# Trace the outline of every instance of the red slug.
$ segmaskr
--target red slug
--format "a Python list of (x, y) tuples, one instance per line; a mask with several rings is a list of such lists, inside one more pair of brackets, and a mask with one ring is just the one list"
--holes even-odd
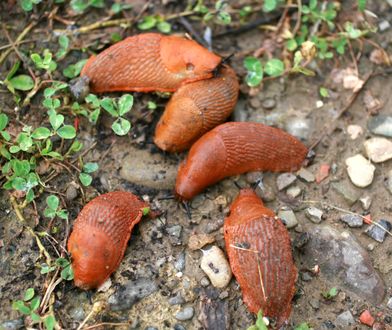
[(74, 274), (75, 285), (83, 289), (90, 289), (99, 287), (118, 267), (122, 259), (133, 228), (141, 219), (143, 213), (142, 209), (149, 206), (134, 195), (128, 192), (117, 191), (101, 195), (90, 201), (82, 210), (74, 223), (74, 227), (68, 242), (68, 250), (71, 255)]
[(257, 313), (261, 308), (263, 315), (276, 319), (278, 329), (290, 317), (291, 307), (291, 301), (295, 292), (294, 286), (297, 276), (297, 270), (293, 262), (290, 237), (286, 228), (283, 224), (275, 215), (273, 211), (265, 207), (262, 202), (251, 189), (243, 189), (230, 208), (230, 214), (224, 221), (224, 233), (226, 249), (232, 271), (241, 287), (244, 302), (252, 313)]
[(163, 150), (173, 152), (182, 151), (189, 148), (199, 137), (214, 127), (224, 122), (231, 113), (237, 101), (238, 96), (239, 86), (235, 72), (229, 66), (223, 66), (217, 77), (184, 85), (174, 94), (167, 105), (164, 113), (157, 124), (154, 141), (157, 146)]
[(147, 92), (151, 91), (174, 92), (183, 84), (212, 77), (212, 71), (220, 64), (221, 58), (195, 42), (184, 38), (173, 36), (166, 36), (155, 33), (146, 33), (127, 38), (115, 44), (99, 54), (90, 58), (81, 72), (81, 76), (87, 76), (90, 81), (90, 91), (97, 93), (115, 91), (130, 91)]
[(206, 188), (226, 177), (240, 174), (250, 171), (263, 171), (286, 172), (299, 169), (307, 154), (308, 150), (299, 140), (284, 131), (258, 123), (246, 122), (230, 122), (218, 126), (201, 137), (191, 148), (187, 159), (180, 165), (176, 181), (176, 194), (180, 199), (189, 200)]

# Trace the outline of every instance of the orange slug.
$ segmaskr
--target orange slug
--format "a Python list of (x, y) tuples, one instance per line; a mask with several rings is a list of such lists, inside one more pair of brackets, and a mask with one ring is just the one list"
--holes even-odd
[(226, 177), (240, 174), (251, 171), (264, 171), (283, 172), (294, 171), (300, 168), (307, 154), (308, 150), (299, 140), (284, 131), (258, 123), (248, 122), (229, 122), (218, 126), (204, 135), (191, 147), (188, 157), (179, 167), (175, 188), (176, 194), (180, 199), (189, 200), (206, 188)]
[(229, 66), (223, 66), (218, 75), (214, 78), (199, 81), (184, 85), (177, 90), (174, 94), (167, 105), (164, 113), (157, 124), (154, 141), (157, 146), (163, 150), (171, 152), (178, 152), (187, 149), (202, 135), (214, 127), (224, 122), (233, 110), (238, 98), (239, 86), (235, 72)]
[(270, 209), (266, 208), (256, 194), (250, 189), (243, 189), (231, 206), (229, 215), (224, 221), (224, 233), (226, 249), (232, 271), (236, 278), (241, 288), (244, 302), (252, 313), (257, 313), (261, 308), (263, 315), (276, 319), (278, 329), (289, 318), (291, 311), (291, 302), (295, 292), (294, 286), (297, 276), (297, 270), (293, 262), (290, 237), (286, 228)]
[(81, 72), (81, 76), (88, 76), (90, 83), (90, 90), (95, 93), (118, 91), (128, 91), (147, 92), (151, 91), (174, 92), (183, 84), (212, 77), (213, 71), (221, 62), (221, 58), (195, 42), (187, 39), (175, 36), (167, 36), (155, 33), (146, 33), (127, 38), (113, 45), (96, 56), (92, 56), (88, 61)]
[(67, 245), (69, 253), (71, 254), (75, 285), (86, 290), (99, 287), (118, 267), (122, 259), (133, 228), (141, 219), (143, 213), (142, 209), (149, 206), (130, 192), (116, 191), (104, 194), (97, 197), (90, 201), (82, 210), (75, 221), (74, 226)]

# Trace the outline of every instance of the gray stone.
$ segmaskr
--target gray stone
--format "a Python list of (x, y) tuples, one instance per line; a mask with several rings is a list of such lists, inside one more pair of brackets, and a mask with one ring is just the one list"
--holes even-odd
[(311, 120), (307, 119), (299, 118), (288, 118), (286, 123), (285, 126), (287, 132), (292, 135), (300, 139), (305, 141), (309, 138), (311, 131)]
[(312, 280), (313, 278), (309, 272), (303, 272), (302, 274), (301, 272), (301, 277), (303, 281), (308, 282)]
[(308, 219), (315, 223), (319, 223), (322, 221), (323, 211), (317, 208), (313, 207), (310, 207), (305, 210), (305, 213)]
[(271, 98), (267, 98), (262, 101), (262, 107), (268, 110), (269, 110), (273, 109), (276, 105), (276, 103), (275, 99)]
[(180, 305), (186, 302), (185, 301), (185, 300), (180, 293), (177, 293), (176, 296), (169, 298), (168, 301), (170, 305)]
[(391, 231), (392, 227), (392, 224), (388, 221), (383, 219), (378, 221), (377, 220), (376, 224), (373, 224), (365, 231), (368, 236), (381, 243), (383, 242), (387, 233), (386, 231)]
[(291, 186), (293, 187), (289, 187), (286, 192), (288, 196), (293, 197), (291, 198), (295, 198), (298, 197), (301, 193), (301, 188), (297, 186)]
[(313, 298), (309, 300), (309, 303), (312, 308), (316, 310), (318, 310), (320, 307), (320, 303), (319, 299), (318, 299)]
[(198, 319), (202, 325), (204, 329), (212, 330), (216, 330), (231, 329), (230, 322), (230, 318), (231, 314), (229, 311), (229, 303), (227, 298), (223, 300), (219, 298), (219, 291), (211, 287), (202, 290), (200, 294)]
[(69, 314), (73, 320), (78, 321), (82, 321), (84, 320), (86, 315), (85, 316), (84, 308), (83, 310), (82, 306), (74, 306), (69, 312)]
[(346, 311), (338, 315), (335, 322), (337, 326), (344, 327), (351, 326), (349, 325), (355, 324), (355, 320), (353, 316), (350, 311)]
[(180, 311), (176, 313), (175, 318), (180, 321), (184, 321), (192, 319), (194, 315), (194, 308), (189, 306), (182, 309)]
[(71, 201), (75, 199), (78, 195), (78, 191), (74, 185), (75, 184), (69, 184), (66, 191), (66, 199), (69, 201)]
[(3, 330), (16, 330), (24, 328), (24, 325), (23, 318), (18, 318), (20, 319), (10, 320), (6, 321), (2, 323), (0, 323), (0, 329)]
[(372, 200), (371, 196), (367, 195), (366, 195), (362, 197), (361, 196), (360, 201), (361, 205), (364, 210), (368, 210), (370, 208), (372, 201)]
[(170, 160), (162, 154), (157, 153), (153, 154), (147, 150), (140, 150), (133, 147), (129, 147), (129, 155), (124, 158), (121, 162), (120, 176), (124, 179), (134, 184), (156, 189), (170, 189), (174, 188), (178, 164), (174, 160)]
[(280, 191), (286, 188), (292, 184), (296, 179), (296, 177), (294, 174), (290, 173), (281, 173), (277, 178), (277, 186), (279, 191)]
[(147, 330), (160, 330), (158, 328), (150, 326), (148, 326), (144, 329)]
[(296, 217), (294, 212), (290, 209), (283, 209), (278, 212), (277, 216), (281, 219), (288, 229), (293, 228), (298, 225), (298, 221)]
[(385, 292), (385, 286), (381, 277), (374, 269), (370, 258), (367, 252), (359, 243), (353, 235), (346, 231), (341, 232), (327, 225), (320, 225), (312, 228), (310, 232), (311, 238), (302, 251), (303, 255), (302, 259), (303, 263), (303, 267), (310, 268), (317, 264), (320, 268), (320, 278), (328, 281), (328, 287), (337, 287), (345, 291), (349, 291), (355, 294), (364, 300), (368, 300), (373, 304), (378, 304), (382, 302)]
[(200, 283), (203, 287), (207, 287), (210, 283), (209, 279), (208, 278), (204, 276), (200, 281)]
[(315, 180), (315, 175), (308, 170), (304, 168), (301, 168), (297, 173), (298, 176), (305, 181), (309, 183), (314, 182)]
[(375, 134), (381, 135), (389, 137), (392, 137), (392, 116), (379, 115), (378, 116), (370, 117), (369, 121), (368, 122), (368, 127), (371, 132)]
[(340, 220), (345, 223), (350, 227), (361, 227), (363, 224), (363, 218), (358, 215), (350, 214), (343, 214), (345, 215), (341, 215)]
[(177, 259), (174, 264), (174, 267), (180, 272), (184, 270), (186, 261), (185, 252), (186, 251), (182, 251), (177, 258)]
[(153, 280), (147, 278), (140, 278), (133, 281), (129, 281), (123, 286), (118, 289), (114, 294), (109, 297), (108, 301), (110, 309), (114, 311), (128, 310), (138, 301), (150, 295), (159, 289), (156, 284)]
[(174, 225), (169, 227), (168, 228), (167, 226), (166, 231), (168, 234), (177, 238), (180, 238), (182, 230), (182, 226), (180, 225)]
[(174, 326), (174, 330), (186, 330), (186, 328), (180, 324), (175, 324)]
[(346, 183), (339, 182), (335, 182), (331, 184), (332, 188), (343, 197), (350, 206), (354, 204), (360, 197), (360, 192), (351, 187)]

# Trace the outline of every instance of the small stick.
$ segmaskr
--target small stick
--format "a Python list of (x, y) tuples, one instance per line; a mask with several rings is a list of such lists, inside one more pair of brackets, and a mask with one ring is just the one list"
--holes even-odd
[(187, 216), (190, 221), (192, 219), (191, 214), (191, 213), (188, 201), (183, 201), (183, 203), (182, 203), (186, 211)]

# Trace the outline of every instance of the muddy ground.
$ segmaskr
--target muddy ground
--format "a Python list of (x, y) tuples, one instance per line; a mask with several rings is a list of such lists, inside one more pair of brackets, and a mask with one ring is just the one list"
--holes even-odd
[[(262, 177), (264, 189), (257, 189), (269, 208), (278, 211), (288, 207), (294, 210), (298, 225), (288, 231), (294, 243), (294, 257), (299, 273), (291, 317), (286, 329), (294, 329), (296, 325), (306, 321), (313, 329), (367, 329), (357, 319), (367, 308), (379, 323), (380, 329), (392, 327), (392, 311), (386, 306), (392, 295), (392, 237), (387, 236), (381, 244), (365, 234), (367, 223), (357, 228), (348, 227), (339, 219), (345, 212), (334, 207), (360, 214), (370, 214), (373, 220), (392, 220), (391, 188), (387, 186), (392, 166), (391, 160), (377, 164), (372, 184), (365, 188), (354, 187), (348, 176), (345, 161), (349, 157), (364, 152), (363, 141), (375, 136), (367, 127), (371, 116), (392, 115), (392, 75), (377, 75), (371, 78), (343, 114), (336, 118), (349, 102), (353, 91), (344, 88), (336, 79), (337, 71), (353, 66), (350, 57), (320, 62), (315, 77), (297, 75), (266, 81), (262, 87), (250, 91), (243, 81), (245, 73), (242, 63), (244, 57), (258, 49), (270, 34), (257, 28), (238, 35), (230, 35), (213, 39), (213, 50), (224, 56), (235, 53), (231, 63), (241, 82), (240, 98), (231, 120), (257, 121), (283, 128), (300, 137), (309, 147), (330, 127), (333, 132), (323, 138), (315, 149), (315, 159), (306, 170), (317, 176), (322, 165), (328, 164), (331, 168), (328, 177), (319, 183), (299, 175), (291, 186), (298, 187), (301, 192), (294, 198), (287, 193), (287, 188), (277, 191), (277, 173), (255, 173), (229, 178), (209, 188), (191, 202), (191, 220), (187, 215), (182, 205), (175, 200), (164, 198), (171, 195), (178, 164), (186, 154), (170, 155), (159, 150), (153, 143), (153, 131), (167, 100), (154, 95), (135, 93), (135, 106), (127, 117), (132, 123), (131, 133), (124, 137), (115, 136), (110, 128), (111, 119), (104, 115), (95, 127), (82, 118), (78, 135), (87, 148), (92, 147), (83, 159), (98, 162), (99, 168), (90, 187), (81, 192), (76, 175), (63, 170), (46, 188), (58, 194), (70, 214), (69, 226), (58, 218), (52, 225), (42, 215), (46, 192), (37, 201), (37, 210), (25, 210), (26, 221), (39, 233), (54, 225), (60, 230), (52, 235), (61, 243), (84, 203), (99, 194), (115, 190), (126, 190), (137, 194), (149, 201), (154, 209), (164, 211), (157, 219), (144, 219), (135, 229), (120, 267), (111, 278), (111, 287), (105, 292), (84, 292), (74, 287), (71, 282), (62, 282), (55, 291), (54, 314), (64, 329), (75, 329), (91, 311), (94, 303), (101, 302), (104, 306), (88, 320), (87, 324), (131, 322), (123, 329), (202, 329), (206, 322), (201, 313), (210, 302), (201, 298), (209, 295), (216, 304), (206, 312), (219, 308), (218, 317), (226, 317), (229, 329), (245, 329), (254, 322), (254, 317), (242, 302), (240, 289), (234, 277), (225, 289), (214, 289), (200, 268), (201, 250), (191, 251), (188, 246), (189, 239), (193, 234), (208, 233), (214, 237), (214, 244), (224, 249), (222, 225), (231, 203), (238, 193), (236, 183), (243, 187), (249, 187)], [(42, 296), (49, 279), (39, 273), (39, 251), (29, 232), (24, 230), (8, 200), (9, 193), (2, 189), (0, 203), (0, 324), (7, 329), (24, 328), (20, 313), (11, 309), (12, 301), (20, 299), (27, 288), (33, 287)], [(325, 251), (316, 259), (308, 244), (320, 247), (317, 229), (326, 227), (329, 232), (337, 231), (330, 242), (338, 241), (339, 233), (350, 233), (359, 244), (358, 253), (348, 257), (360, 263), (364, 258), (368, 268), (354, 268), (351, 279), (362, 276), (362, 287), (348, 282), (348, 270), (324, 265), (318, 273), (313, 272), (313, 266), (319, 265), (332, 248), (324, 245)], [(0, 17), (14, 39), (34, 16), (26, 15), (3, 1)], [(121, 31), (126, 35), (137, 34), (137, 29), (109, 28), (74, 37), (75, 48), (87, 43), (95, 50), (103, 46), (111, 32)], [(27, 38), (37, 40), (20, 47), (25, 53), (31, 49), (56, 48), (47, 21), (42, 21)], [(21, 110), (20, 121), (35, 126), (46, 116), (38, 95), (31, 106)], [(369, 56), (373, 48), (365, 44), (358, 65), (361, 78), (373, 72), (382, 72), (383, 68), (371, 62)], [(377, 22), (392, 21), (392, 9), (385, 1), (375, 1), (368, 6), (378, 17)], [(14, 113), (15, 104), (11, 94), (4, 87), (0, 91), (0, 110), (10, 114)], [(370, 37), (391, 53), (392, 27)], [(183, 11), (185, 7), (170, 1), (168, 6), (157, 4), (149, 9), (149, 13), (171, 13)], [(377, 114), (369, 114), (363, 98), (368, 92), (380, 102), (381, 106)], [(77, 19), (79, 25), (90, 23), (105, 13), (101, 10), (93, 10)], [(306, 208), (314, 206), (323, 212), (321, 222), (315, 223), (306, 216)], [(59, 66), (64, 67), (80, 58), (87, 58), (89, 54), (72, 51)], [(355, 323), (348, 325), (339, 324), (338, 316), (349, 310)], [(0, 69), (2, 78), (17, 58), (12, 52)], [(355, 139), (350, 139), (348, 125), (358, 125), (364, 131)], [(339, 294), (332, 300), (324, 299), (321, 294), (333, 287), (339, 288)], [(182, 320), (176, 313), (192, 306), (194, 311), (189, 320)], [(130, 292), (135, 286), (141, 289), (135, 299), (118, 296), (120, 292)], [(330, 90), (330, 97), (320, 101), (319, 89), (322, 85)], [(49, 240), (42, 238), (45, 247), (56, 257), (55, 251)], [(149, 111), (146, 104), (150, 100), (157, 101), (158, 109)], [(182, 25), (174, 21), (173, 32), (184, 33)], [(305, 237), (310, 232), (310, 242), (301, 247), (300, 240)], [(370, 208), (358, 199), (367, 196), (371, 199)], [(195, 22), (194, 29), (202, 35), (203, 26)], [(4, 35), (0, 33), (0, 45), (9, 44)], [(345, 259), (338, 253), (328, 257)], [(76, 196), (70, 193), (71, 188), (76, 186)], [(59, 72), (57, 79), (64, 79)], [(55, 22), (61, 29), (65, 26)]]

